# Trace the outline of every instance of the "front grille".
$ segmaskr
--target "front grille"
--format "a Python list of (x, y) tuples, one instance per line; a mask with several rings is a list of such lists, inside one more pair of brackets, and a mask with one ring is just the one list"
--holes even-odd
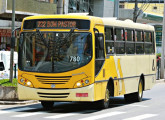
[(71, 76), (36, 76), (37, 80), (43, 84), (65, 84), (70, 80)]
[(49, 98), (67, 98), (69, 95), (69, 93), (44, 93), (38, 92), (38, 94), (40, 97)]

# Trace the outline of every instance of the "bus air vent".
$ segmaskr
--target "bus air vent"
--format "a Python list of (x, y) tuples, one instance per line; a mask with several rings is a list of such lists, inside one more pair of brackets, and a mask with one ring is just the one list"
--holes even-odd
[(67, 98), (69, 94), (70, 93), (44, 93), (38, 92), (38, 94), (40, 97), (47, 98)]
[(70, 80), (71, 76), (36, 76), (37, 80), (43, 84), (65, 84)]

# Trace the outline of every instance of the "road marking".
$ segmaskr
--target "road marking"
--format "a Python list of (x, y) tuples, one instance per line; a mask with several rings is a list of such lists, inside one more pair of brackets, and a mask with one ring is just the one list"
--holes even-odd
[(45, 118), (52, 119), (56, 119), (60, 118), (67, 117), (75, 115), (77, 115), (77, 113), (69, 113), (65, 114), (61, 114), (47, 117), (43, 117)]
[(13, 117), (25, 117), (37, 115), (42, 114), (47, 112), (34, 112), (32, 113), (28, 113), (16, 115), (12, 116)]
[(95, 115), (93, 116), (80, 119), (78, 120), (94, 120), (101, 119), (112, 116), (122, 114), (126, 112), (111, 112), (109, 113), (102, 114), (98, 115)]
[(0, 114), (5, 114), (11, 112), (9, 111), (4, 111), (0, 110)]
[(68, 113), (64, 114), (60, 114), (52, 116), (44, 117), (45, 118), (52, 119), (56, 119), (65, 117), (74, 116), (75, 115), (87, 113), (96, 112), (96, 110), (84, 110), (86, 111), (78, 112)]
[(123, 119), (124, 120), (142, 120), (147, 118), (151, 118), (152, 117), (157, 116), (157, 114), (143, 114), (145, 115), (141, 115), (134, 117)]
[(14, 112), (24, 111), (29, 110), (36, 109), (34, 108), (29, 107), (26, 107), (22, 108), (8, 109), (0, 110), (0, 114), (2, 114)]
[(149, 106), (141, 105), (133, 104), (128, 106), (139, 107), (147, 107)]

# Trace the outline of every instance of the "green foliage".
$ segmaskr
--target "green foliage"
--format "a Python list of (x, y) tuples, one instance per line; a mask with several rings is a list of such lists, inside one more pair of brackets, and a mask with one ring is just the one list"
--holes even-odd
[(17, 87), (17, 79), (13, 79), (13, 83), (10, 82), (9, 79), (4, 79), (0, 80), (0, 86), (13, 87)]
[(157, 56), (161, 57), (161, 53), (157, 53)]

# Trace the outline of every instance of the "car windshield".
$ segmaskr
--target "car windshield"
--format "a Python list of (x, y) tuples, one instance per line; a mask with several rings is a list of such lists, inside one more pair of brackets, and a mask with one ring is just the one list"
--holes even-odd
[(35, 32), (26, 32), (22, 33), (22, 39), (20, 39), (19, 44), (19, 69), (21, 70), (33, 72), (54, 73), (64, 72), (76, 69), (85, 65), (90, 62), (92, 55), (92, 37), (91, 33), (77, 32), (69, 31), (71, 32), (43, 32), (37, 31)]

